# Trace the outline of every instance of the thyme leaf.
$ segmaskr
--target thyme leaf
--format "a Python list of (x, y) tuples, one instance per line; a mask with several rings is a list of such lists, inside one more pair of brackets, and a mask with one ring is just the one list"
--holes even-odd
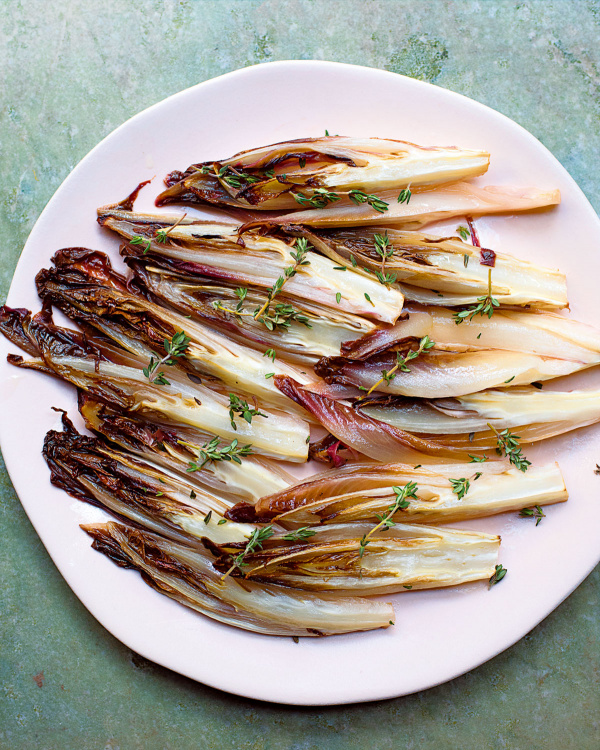
[(402, 190), (399, 194), (397, 201), (401, 204), (405, 203), (408, 204), (412, 196), (412, 193), (409, 187)]
[(406, 509), (410, 504), (410, 499), (416, 499), (416, 494), (418, 487), (415, 482), (409, 482), (404, 487), (394, 486), (392, 489), (396, 496), (394, 503), (387, 508), (387, 512), (382, 515), (376, 514), (379, 522), (373, 529), (363, 536), (359, 543), (359, 559), (363, 557), (366, 547), (372, 540), (369, 538), (381, 528), (388, 529), (396, 525), (392, 519), (396, 512)]
[(468, 454), (469, 458), (471, 459), (469, 463), (481, 463), (485, 462), (489, 460), (488, 456), (484, 455), (482, 456), (478, 456), (470, 454)]
[(470, 482), (467, 478), (453, 479), (449, 478), (449, 482), (451, 483), (453, 493), (456, 494), (457, 498), (460, 500), (466, 495), (470, 488)]
[(147, 367), (143, 368), (143, 374), (148, 378), (149, 382), (164, 385), (170, 385), (169, 381), (165, 378), (164, 372), (157, 372), (158, 368), (164, 364), (168, 366), (174, 365), (176, 359), (183, 357), (188, 347), (191, 340), (184, 332), (176, 332), (171, 339), (164, 339), (164, 348), (167, 354), (160, 359), (155, 359), (152, 355)]
[(224, 581), (227, 577), (236, 567), (240, 569), (248, 565), (245, 561), (246, 556), (257, 550), (262, 549), (264, 542), (274, 534), (274, 530), (272, 524), (264, 527), (254, 529), (246, 544), (244, 550), (234, 557), (232, 566), (224, 575), (220, 581)]
[(270, 312), (270, 305), (288, 280), (294, 277), (302, 266), (310, 265), (310, 261), (306, 258), (310, 246), (305, 238), (301, 237), (296, 239), (294, 246), (296, 251), (291, 250), (290, 254), (294, 261), (294, 265), (284, 268), (284, 275), (279, 277), (273, 286), (268, 290), (267, 299), (261, 308), (256, 310), (254, 314), (255, 320), (262, 320), (266, 327), (272, 331), (278, 326), (288, 328), (292, 320), (299, 322), (310, 328), (309, 319), (297, 311), (290, 305), (278, 305), (273, 316)]
[(234, 394), (230, 393), (229, 413), (231, 426), (234, 430), (238, 430), (233, 417), (237, 414), (241, 416), (250, 425), (253, 417), (260, 416), (268, 418), (268, 415), (262, 413), (257, 409), (250, 406), (248, 402)]
[(541, 521), (545, 516), (545, 514), (540, 506), (538, 504), (532, 508), (523, 508), (519, 513), (519, 517), (532, 517), (536, 519), (535, 527), (537, 527)]
[(357, 205), (366, 203), (372, 207), (376, 211), (380, 213), (384, 213), (388, 211), (389, 205), (388, 203), (375, 195), (366, 193), (360, 190), (351, 190), (349, 193), (349, 198)]
[(134, 235), (129, 241), (130, 244), (135, 245), (145, 245), (143, 252), (144, 256), (147, 253), (151, 246), (151, 240), (146, 237), (142, 237), (141, 235)]
[(296, 201), (297, 202), (304, 207), (317, 208), (325, 208), (330, 203), (340, 201), (341, 197), (335, 193), (329, 191), (324, 188), (316, 188), (311, 196), (307, 196), (300, 192), (292, 192), (291, 194)]
[(497, 440), (497, 445), (496, 452), (500, 455), (505, 455), (509, 460), (509, 462), (522, 472), (525, 472), (531, 464), (522, 454), (518, 441), (520, 436), (513, 434), (508, 428), (500, 432), (492, 425), (488, 422), (487, 426), (495, 433)]
[(416, 351), (410, 350), (404, 355), (397, 351), (397, 362), (391, 370), (382, 370), (382, 378), (375, 383), (366, 393), (365, 397), (371, 394), (380, 384), (384, 382), (388, 385), (396, 376), (398, 369), (402, 372), (409, 372), (408, 362), (415, 359), (425, 352), (429, 351), (435, 346), (435, 342), (431, 341), (428, 334), (420, 340), (418, 349)]
[(386, 273), (385, 262), (393, 256), (394, 250), (387, 233), (383, 235), (376, 233), (374, 236), (374, 244), (375, 250), (381, 259), (381, 270), (375, 273), (376, 276), (381, 283), (388, 286), (396, 281), (398, 275), (394, 274)]
[(489, 588), (498, 583), (504, 578), (508, 570), (500, 564), (495, 565), (495, 571), (493, 575), (489, 578)]
[(462, 324), (466, 319), (471, 320), (476, 316), (486, 316), (491, 319), (495, 309), (501, 304), (492, 296), (491, 267), (488, 270), (488, 294), (477, 298), (477, 304), (463, 310), (453, 313), (454, 320), (457, 325)]
[(463, 225), (459, 225), (456, 230), (457, 234), (461, 237), (462, 240), (466, 242), (470, 237), (470, 232), (468, 228)]
[(292, 541), (296, 541), (303, 540), (315, 535), (317, 533), (308, 527), (302, 527), (281, 537), (285, 540)]
[(244, 446), (238, 446), (238, 441), (236, 438), (227, 445), (219, 446), (220, 438), (214, 437), (198, 449), (198, 460), (189, 462), (186, 472), (193, 472), (203, 469), (206, 464), (210, 462), (225, 461), (232, 461), (241, 465), (241, 457), (247, 456), (253, 453), (251, 443)]

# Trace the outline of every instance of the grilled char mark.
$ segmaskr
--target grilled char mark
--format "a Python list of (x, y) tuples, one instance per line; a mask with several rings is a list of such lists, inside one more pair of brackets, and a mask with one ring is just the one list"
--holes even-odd
[(78, 403), (79, 411), (84, 420), (86, 428), (110, 440), (117, 445), (126, 445), (134, 450), (141, 450), (145, 447), (153, 449), (160, 449), (165, 443), (175, 447), (179, 446), (177, 435), (164, 427), (158, 426), (131, 414), (125, 415), (120, 411), (91, 397), (83, 391), (78, 390)]
[[(370, 333), (366, 334), (358, 339), (343, 342), (341, 346), (341, 355), (348, 360), (368, 360), (371, 356), (383, 353), (389, 350), (403, 351), (406, 352), (415, 344), (418, 346), (420, 339), (416, 337), (412, 336), (395, 339), (390, 339), (389, 329), (377, 329)], [(405, 311), (399, 316), (395, 325), (409, 319), (409, 313)]]
[(269, 523), (272, 517), (272, 516), (258, 516), (254, 506), (245, 502), (240, 502), (231, 508), (230, 508), (224, 513), (224, 517), (229, 520), (239, 523)]
[[(320, 182), (317, 176), (313, 176), (309, 172), (338, 163), (344, 163), (350, 166), (357, 166), (351, 158), (312, 150), (304, 151), (297, 150), (284, 153), (276, 156), (258, 159), (254, 164), (235, 163), (248, 152), (242, 152), (226, 160), (193, 164), (188, 167), (184, 173), (174, 170), (167, 175), (164, 181), (167, 188), (156, 199), (155, 205), (162, 206), (175, 202), (196, 204), (209, 203), (217, 205), (239, 205), (239, 201), (245, 201), (249, 206), (257, 205), (274, 197), (273, 193), (278, 194), (292, 190), (295, 185), (301, 188), (319, 187)], [(238, 170), (258, 178), (258, 182), (250, 183), (241, 187), (233, 197), (225, 188), (220, 178), (216, 173), (223, 167), (230, 168), (234, 175)], [(279, 191), (264, 190), (265, 185), (273, 182), (283, 185)], [(276, 168), (282, 172), (271, 177), (265, 175), (264, 171)], [(285, 174), (286, 167), (299, 173), (289, 180)], [(306, 161), (305, 167), (301, 169), (294, 162)], [(308, 165), (306, 177), (302, 177), (302, 170)]]
[[(122, 517), (119, 513), (104, 504), (85, 484), (92, 484), (100, 491), (105, 491), (129, 507), (137, 507), (151, 512), (163, 509), (165, 499), (154, 494), (153, 485), (128, 473), (124, 467), (107, 453), (103, 443), (100, 439), (79, 434), (63, 412), (63, 432), (51, 430), (46, 435), (42, 452), (51, 472), (51, 483), (79, 499), (106, 510), (119, 519), (140, 528), (136, 522)], [(144, 465), (140, 463), (140, 472)], [(82, 482), (85, 477), (86, 483)]]
[[(31, 337), (27, 333), (31, 317), (31, 312), (23, 308), (11, 308), (5, 305), (0, 308), (0, 330), (6, 338), (33, 357), (39, 357), (41, 353), (36, 341)], [(16, 355), (8, 355), (14, 358)]]
[[(138, 566), (121, 543), (116, 540), (111, 532), (114, 530), (125, 536), (125, 545), (152, 567), (159, 571), (176, 577), (197, 588), (204, 589), (196, 573), (173, 557), (162, 551), (150, 536), (142, 529), (129, 525), (111, 523), (107, 524), (84, 525), (80, 527), (94, 539), (92, 548), (105, 554), (114, 562), (121, 567), (138, 569)], [(155, 587), (164, 585), (148, 577), (145, 572), (140, 571), (145, 581)]]
[[(54, 325), (49, 305), (45, 302), (41, 311), (32, 316), (31, 312), (23, 309), (15, 310), (6, 306), (0, 308), (0, 331), (10, 340), (31, 355), (45, 359), (47, 355), (54, 356), (67, 356), (103, 358), (99, 350), (88, 341), (84, 333)], [(10, 361), (14, 364), (30, 365), (19, 356), (10, 354)], [(32, 363), (32, 367), (36, 367), (38, 363)]]
[[(62, 272), (63, 278), (72, 280), (72, 284), (78, 282), (78, 272), (87, 282), (91, 279), (102, 285), (123, 291), (127, 291), (127, 281), (125, 277), (114, 270), (108, 257), (104, 253), (81, 247), (72, 247), (58, 250), (52, 258), (53, 265)], [(37, 276), (49, 272), (43, 270)]]

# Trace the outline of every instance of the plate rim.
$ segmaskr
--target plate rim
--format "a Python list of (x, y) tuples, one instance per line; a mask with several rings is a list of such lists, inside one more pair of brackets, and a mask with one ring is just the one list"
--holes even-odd
[[(433, 683), (426, 679), (426, 683), (401, 692), (385, 690), (376, 695), (360, 696), (360, 690), (351, 697), (338, 700), (332, 697), (308, 701), (296, 698), (275, 697), (272, 690), (247, 690), (238, 688), (230, 681), (196, 676), (193, 671), (171, 666), (168, 659), (162, 659), (144, 647), (132, 647), (127, 636), (114, 627), (109, 627), (97, 616), (86, 592), (77, 591), (56, 561), (34, 519), (21, 500), (19, 488), (21, 481), (9, 451), (4, 451), (6, 468), (20, 503), (55, 566), (73, 593), (100, 625), (124, 645), (150, 660), (202, 684), (247, 698), (285, 705), (325, 706), (369, 702), (399, 697), (440, 685), (472, 670), (492, 659), (512, 646), (540, 623), (570, 595), (592, 571), (600, 560), (600, 555), (556, 603), (549, 607), (543, 616), (524, 632), (507, 643), (503, 644), (483, 659), (476, 655), (462, 667), (445, 674)], [(502, 120), (511, 128), (516, 128), (545, 152), (545, 156), (551, 159), (583, 201), (582, 206), (600, 232), (600, 221), (588, 199), (572, 177), (549, 149), (522, 126), (503, 114), (482, 103), (456, 92), (431, 83), (372, 67), (320, 60), (285, 60), (258, 64), (228, 72), (186, 88), (155, 103), (132, 116), (109, 133), (79, 161), (55, 191), (36, 220), (28, 236), (16, 266), (7, 296), (9, 300), (19, 268), (27, 262), (27, 250), (31, 237), (58, 195), (75, 180), (85, 166), (103, 146), (105, 142), (146, 114), (198, 89), (217, 85), (225, 79), (243, 78), (261, 69), (320, 68), (337, 68), (350, 72), (367, 71), (371, 74), (403, 79), (412, 85), (460, 99)], [(2, 420), (0, 424), (0, 445), (7, 446), (9, 429)]]

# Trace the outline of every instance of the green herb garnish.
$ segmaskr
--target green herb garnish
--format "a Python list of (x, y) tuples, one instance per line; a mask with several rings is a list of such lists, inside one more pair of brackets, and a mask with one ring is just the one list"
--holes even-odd
[(311, 196), (307, 196), (300, 192), (292, 192), (291, 194), (296, 201), (297, 202), (304, 207), (317, 208), (321, 209), (326, 207), (330, 203), (340, 201), (341, 197), (335, 193), (329, 191), (324, 188), (315, 188)]
[(298, 541), (306, 539), (315, 535), (317, 533), (308, 527), (302, 527), (281, 537), (285, 540), (292, 541)]
[(189, 462), (186, 472), (193, 472), (203, 469), (206, 464), (210, 462), (225, 461), (232, 461), (241, 465), (241, 457), (247, 456), (253, 454), (252, 445), (238, 446), (238, 441), (236, 438), (227, 445), (219, 446), (220, 439), (215, 437), (198, 448), (198, 460)]
[(248, 424), (251, 424), (253, 417), (260, 416), (268, 418), (268, 415), (262, 413), (257, 409), (251, 407), (248, 402), (236, 395), (230, 393), (229, 413), (231, 425), (234, 430), (238, 430), (234, 420), (234, 415), (237, 414), (241, 416)]
[(396, 496), (394, 503), (388, 507), (387, 511), (384, 515), (375, 514), (380, 521), (373, 529), (362, 537), (359, 544), (359, 558), (363, 557), (366, 547), (371, 541), (370, 537), (381, 528), (388, 529), (396, 525), (392, 518), (398, 510), (406, 509), (410, 504), (409, 499), (416, 499), (416, 494), (418, 487), (415, 482), (409, 482), (403, 487), (396, 486), (392, 488)]
[(459, 235), (463, 241), (467, 241), (470, 237), (470, 232), (468, 228), (463, 225), (461, 225), (457, 227), (456, 231)]
[(143, 252), (144, 256), (147, 253), (151, 246), (151, 240), (145, 237), (139, 235), (135, 235), (128, 241), (133, 245), (145, 245)]
[(497, 445), (496, 452), (500, 455), (505, 455), (509, 460), (509, 462), (524, 473), (531, 464), (521, 453), (521, 449), (518, 442), (519, 436), (514, 434), (507, 429), (500, 432), (488, 422), (487, 426), (495, 433), (497, 440)]
[(389, 209), (389, 204), (375, 195), (367, 194), (360, 190), (351, 190), (349, 193), (349, 197), (354, 203), (358, 205), (366, 203), (372, 207), (376, 211), (380, 213), (384, 213)]
[(452, 492), (456, 495), (459, 500), (463, 498), (466, 495), (470, 488), (470, 482), (467, 478), (453, 479), (449, 478), (452, 488)]
[(398, 370), (405, 372), (409, 372), (410, 370), (407, 364), (411, 360), (415, 359), (423, 353), (428, 351), (435, 346), (435, 342), (431, 341), (427, 335), (420, 340), (417, 351), (409, 350), (406, 355), (396, 352), (397, 362), (391, 370), (382, 370), (382, 378), (375, 383), (368, 391), (366, 395), (370, 395), (380, 384), (384, 382), (388, 385), (396, 376)]
[(457, 325), (463, 323), (466, 319), (470, 320), (479, 315), (491, 318), (494, 312), (495, 308), (499, 307), (500, 303), (492, 296), (491, 267), (488, 270), (488, 295), (477, 298), (477, 304), (464, 310), (459, 311), (454, 313), (453, 317)]
[(187, 350), (191, 340), (184, 332), (179, 332), (174, 334), (171, 340), (165, 339), (164, 344), (166, 355), (160, 359), (151, 358), (147, 367), (143, 368), (143, 373), (152, 384), (152, 382), (163, 385), (170, 385), (170, 383), (165, 377), (164, 372), (157, 372), (158, 368), (163, 365), (171, 366), (175, 364), (175, 360), (183, 356)]
[(508, 570), (500, 564), (495, 566), (495, 570), (494, 574), (490, 577), (489, 582), (489, 587), (490, 587), (500, 582), (505, 576)]
[(238, 554), (233, 560), (233, 564), (221, 579), (223, 581), (236, 568), (240, 568), (247, 566), (245, 560), (246, 556), (257, 550), (262, 549), (264, 542), (274, 534), (274, 530), (272, 524), (261, 528), (256, 528), (252, 533), (243, 551)]
[(412, 196), (412, 192), (411, 192), (410, 188), (406, 188), (400, 191), (397, 202), (401, 204), (405, 203), (408, 204)]
[(532, 517), (536, 519), (535, 527), (537, 527), (541, 521), (545, 516), (545, 514), (540, 506), (538, 504), (532, 508), (523, 508), (519, 513), (519, 517)]

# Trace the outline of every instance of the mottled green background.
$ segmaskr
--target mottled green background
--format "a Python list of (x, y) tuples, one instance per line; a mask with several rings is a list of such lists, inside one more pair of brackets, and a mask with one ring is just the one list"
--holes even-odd
[[(239, 67), (280, 59), (326, 59), (375, 66), (430, 81), (491, 105), (532, 131), (571, 172), (598, 211), (600, 204), (598, 162), (600, 143), (600, 2), (524, 2), (417, 0), (218, 0), (193, 2), (189, 0), (4, 0), (0, 2), (0, 238), (0, 300), (5, 297), (20, 250), (38, 214), (74, 165), (102, 138), (130, 116), (180, 89)], [(0, 748), (8, 750), (185, 750), (193, 748), (249, 750), (459, 749), (463, 750), (551, 748), (586, 750), (600, 746), (598, 570), (551, 616), (513, 648), (477, 670), (446, 685), (410, 697), (381, 703), (313, 710), (284, 708), (232, 697), (187, 680), (140, 658), (112, 638), (80, 605), (53, 566), (20, 506), (4, 470), (0, 465)]]

